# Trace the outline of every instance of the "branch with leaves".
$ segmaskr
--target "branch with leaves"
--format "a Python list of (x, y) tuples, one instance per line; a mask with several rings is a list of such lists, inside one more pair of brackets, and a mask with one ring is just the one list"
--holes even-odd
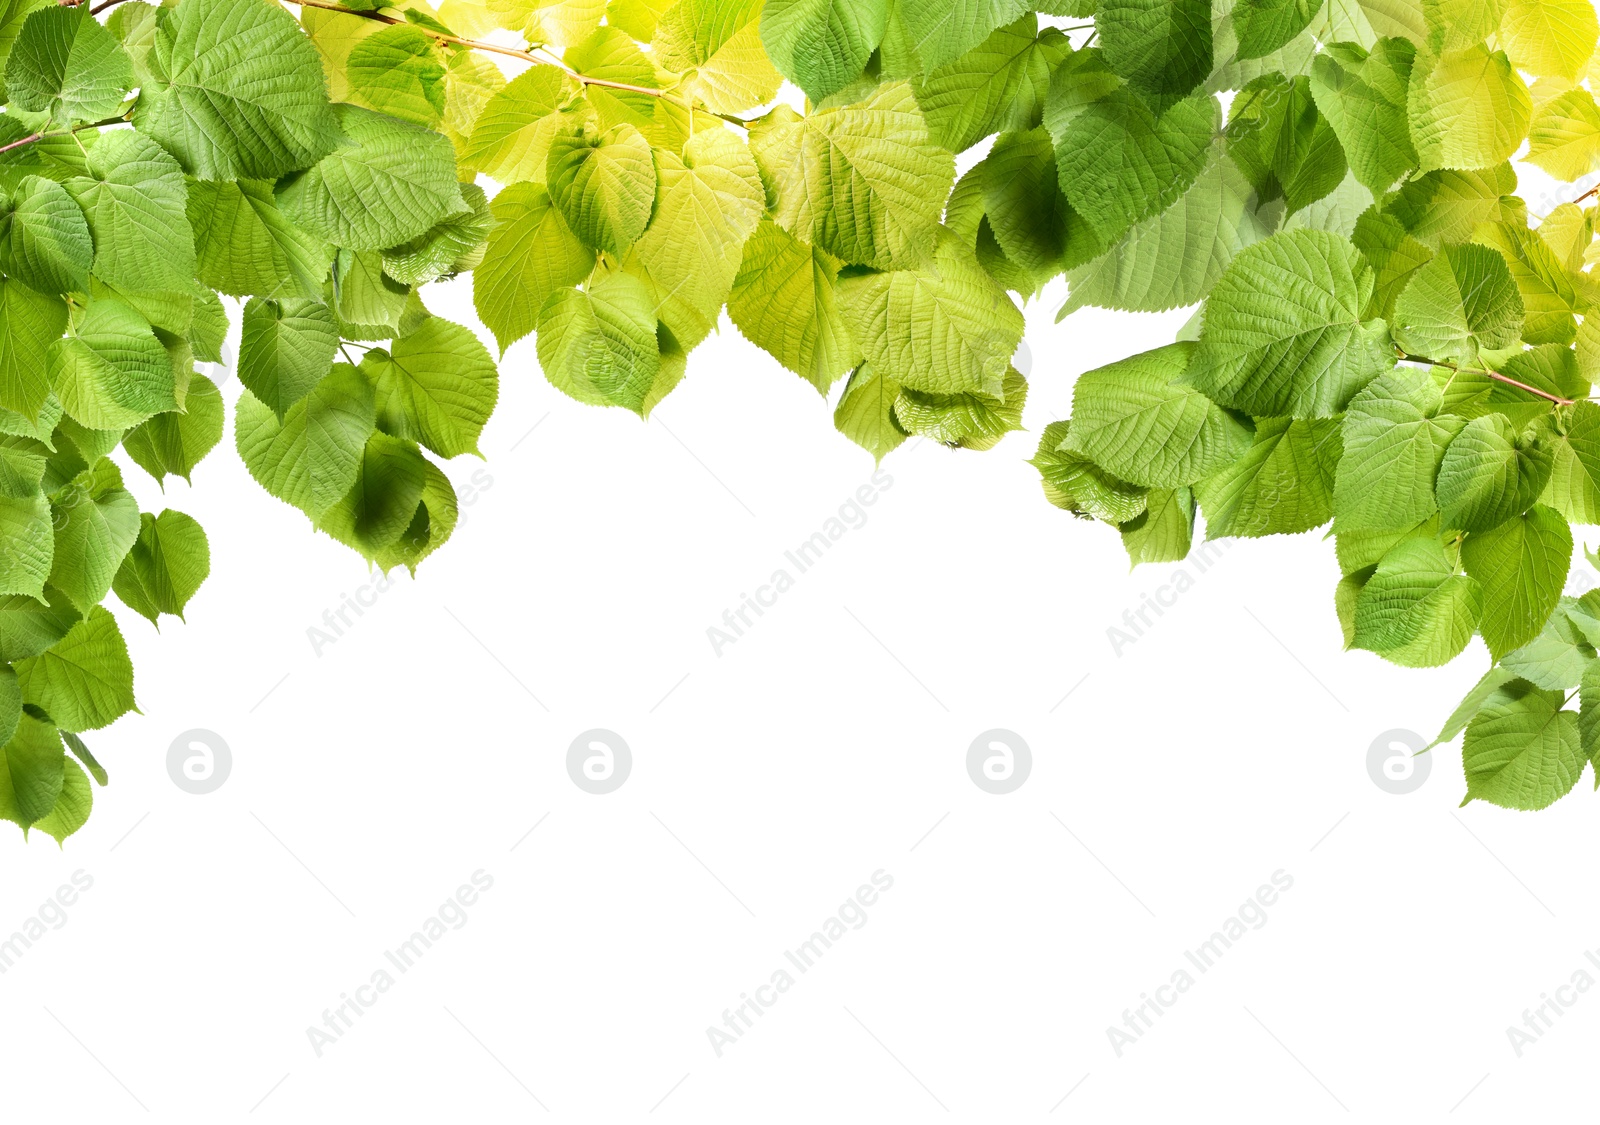
[(84, 823), (101, 769), (83, 739), (133, 707), (133, 672), (110, 599), (151, 620), (183, 612), (210, 568), (205, 532), (182, 512), (140, 512), (122, 472), (187, 478), (224, 432), (221, 393), (194, 365), (219, 361), (232, 315), (241, 341), (233, 445), (257, 483), (378, 566), (413, 568), (452, 534), (456, 497), (437, 461), (473, 453), (499, 392), (495, 361), (470, 330), (429, 313), (425, 286), (470, 270), (476, 309), (502, 351), (530, 338), (545, 379), (573, 399), (649, 417), (725, 313), (746, 338), (814, 387), (836, 429), (880, 459), (913, 435), (984, 450), (1021, 428), (1028, 383), (1010, 362), (1023, 334), (1021, 305), (1065, 277), (1064, 319), (1079, 308), (1198, 312), (1174, 342), (1079, 377), (1072, 419), (1046, 427), (1035, 460), (1052, 503), (1115, 525), (1135, 563), (1183, 558), (1195, 536), (1295, 534), (1331, 524), (1343, 578), (1334, 598), (1348, 643), (1409, 667), (1447, 663), (1481, 635), (1495, 664), (1441, 737), (1464, 731), (1469, 798), (1541, 808), (1572, 788), (1600, 737), (1567, 701), (1600, 702), (1600, 595), (1563, 599), (1574, 524), (1600, 522), (1600, 337), (1592, 191), (1535, 218), (1518, 194), (1517, 156), (1567, 182), (1600, 170), (1594, 11), (1585, 1), (1253, 0), (607, 0), (370, 0), (17, 2), (0, 50), (6, 103), (0, 139), (0, 817), (62, 839)]

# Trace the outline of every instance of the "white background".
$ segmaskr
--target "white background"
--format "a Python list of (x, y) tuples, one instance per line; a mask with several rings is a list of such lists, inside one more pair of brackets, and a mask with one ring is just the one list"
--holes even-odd
[[(1541, 815), (1467, 806), (1457, 747), (1436, 750), (1425, 784), (1397, 797), (1368, 776), (1369, 747), (1386, 730), (1432, 733), (1488, 663), (1480, 641), (1448, 669), (1409, 672), (1342, 648), (1332, 597), (1338, 569), (1320, 533), (1233, 545), (1203, 575), (1193, 562), (1129, 570), (1116, 533), (1047, 506), (1028, 458), (1081, 371), (1171, 338), (1188, 313), (1146, 318), (1087, 310), (1054, 325), (1060, 283), (1028, 309), (1032, 380), (1025, 432), (980, 455), (909, 443), (884, 463), (892, 482), (815, 568), (801, 575), (785, 558), (872, 477), (872, 459), (834, 432), (827, 404), (724, 324), (650, 422), (569, 402), (539, 375), (531, 340), (509, 351), (484, 454), (446, 467), (469, 503), (454, 540), (317, 653), (307, 631), (370, 580), (363, 563), (249, 480), (226, 438), (187, 487), (126, 472), (147, 511), (168, 503), (199, 517), (211, 537), (213, 573), (187, 615), (156, 630), (122, 607), (142, 710), (89, 740), (113, 776), (87, 828), (65, 845), (0, 832), (0, 939), (25, 923), (75, 870), (94, 884), (0, 979), (0, 1056), (8, 1118), (119, 1121), (547, 1120), (564, 1121), (1144, 1121), (1205, 1110), (1240, 1121), (1486, 1121), (1589, 1109), (1600, 994), (1584, 994), (1519, 1058), (1506, 1033), (1600, 951), (1593, 867), (1600, 826), (1590, 782)], [(720, 1058), (706, 1035), (880, 868), (894, 886)], [(633, 752), (633, 772), (616, 792), (596, 797), (568, 778), (568, 745), (591, 727), (617, 731)], [(968, 746), (991, 727), (1025, 738), (1034, 765), (1018, 790), (996, 797), (968, 777)], [(217, 792), (192, 796), (168, 778), (169, 746), (195, 727), (226, 740), (233, 770)], [(480, 869), (494, 886), (403, 976), (384, 959)], [(1294, 886), (1203, 976), (1184, 959), (1280, 869)], [(715, 655), (706, 630), (781, 567), (797, 581), (742, 639)], [(1196, 983), (1119, 1057), (1107, 1031), (1182, 967)], [(307, 1031), (381, 967), (398, 979), (319, 1057)], [(1195, 583), (1119, 655), (1107, 632), (1182, 569)], [(474, 324), (468, 281), (430, 290), (434, 311)]]

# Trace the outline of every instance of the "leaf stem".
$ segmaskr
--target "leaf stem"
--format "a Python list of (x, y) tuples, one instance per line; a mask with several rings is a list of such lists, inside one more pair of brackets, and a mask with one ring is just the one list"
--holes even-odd
[(476, 40), (470, 40), (434, 30), (374, 11), (360, 11), (322, 0), (284, 0), (299, 6), (315, 8), (372, 20), (386, 24), (410, 26), (437, 40), (470, 49), (503, 55), (530, 62), (557, 66), (578, 82), (586, 86), (596, 86), (664, 98), (668, 97), (669, 91), (658, 88), (640, 86), (582, 74), (553, 56), (541, 57), (531, 52)]
[(1447, 361), (1441, 361), (1397, 350), (1401, 360), (1447, 368), (1456, 374), (1465, 373), (1482, 375), (1545, 399), (1556, 405), (1566, 406), (1574, 404), (1577, 400), (1562, 397), (1485, 368), (1466, 367)]

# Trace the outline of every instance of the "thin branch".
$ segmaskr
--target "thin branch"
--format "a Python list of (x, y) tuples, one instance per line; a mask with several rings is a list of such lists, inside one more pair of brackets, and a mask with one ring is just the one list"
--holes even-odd
[(470, 49), (493, 53), (530, 62), (557, 66), (573, 79), (586, 86), (596, 86), (664, 98), (668, 98), (669, 91), (584, 75), (553, 56), (541, 57), (533, 53), (482, 41), (466, 39), (434, 30), (374, 11), (359, 11), (322, 0), (285, 0), (303, 7), (310, 7), (372, 20), (390, 25), (404, 25), (413, 27), (436, 40)]
[(1600, 195), (1600, 185), (1596, 185), (1573, 200), (1574, 205), (1581, 203), (1585, 200)]
[(4, 153), (13, 149), (24, 146), (42, 139), (45, 134), (36, 132), (17, 140), (0, 146), (0, 153)]
[(43, 132), (36, 132), (0, 147), (0, 154), (38, 141), (42, 139), (73, 135), (79, 132), (119, 124), (128, 123), (131, 118), (131, 110), (130, 113), (104, 119), (95, 122), (79, 125), (66, 129)]
[(96, 15), (124, 1), (122, 0), (104, 0), (100, 4), (90, 9), (91, 15)]
[(1402, 351), (1398, 354), (1401, 360), (1446, 368), (1457, 374), (1462, 373), (1482, 375), (1518, 389), (1545, 399), (1556, 405), (1566, 406), (1574, 404), (1577, 400), (1565, 398), (1488, 369), (1460, 366), (1452, 362), (1436, 360)]

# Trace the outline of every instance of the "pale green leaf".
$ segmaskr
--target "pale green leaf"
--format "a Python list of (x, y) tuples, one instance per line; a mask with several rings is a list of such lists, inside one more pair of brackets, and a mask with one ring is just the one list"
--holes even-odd
[(535, 329), (541, 307), (550, 295), (584, 280), (595, 266), (595, 253), (582, 245), (552, 203), (543, 183), (516, 183), (499, 192), (491, 204), (495, 225), (490, 234), (483, 262), (473, 273), (474, 304), (485, 325), (494, 333), (502, 351)]

